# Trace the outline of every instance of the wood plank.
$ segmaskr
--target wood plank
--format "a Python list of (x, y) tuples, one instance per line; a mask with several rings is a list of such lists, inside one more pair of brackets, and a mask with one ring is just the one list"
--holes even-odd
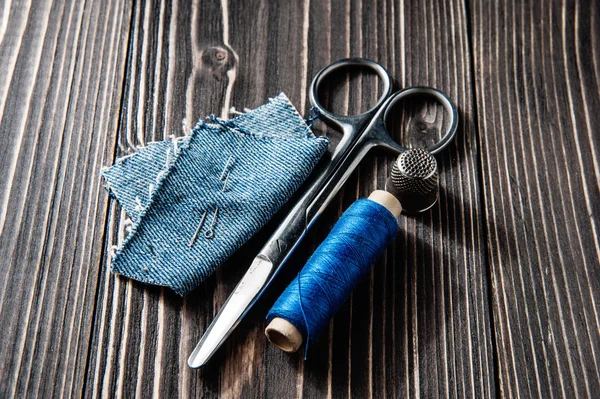
[[(239, 397), (273, 396), (286, 397), (402, 396), (491, 397), (495, 393), (484, 245), (480, 200), (476, 134), (473, 117), (473, 96), (465, 8), (462, 2), (424, 7), (390, 1), (373, 2), (347, 1), (270, 3), (266, 1), (175, 1), (138, 2), (134, 3), (118, 150), (123, 155), (135, 150), (136, 146), (174, 134), (181, 135), (196, 119), (209, 113), (224, 114), (232, 104), (239, 110), (264, 103), (268, 97), (284, 91), (305, 115), (308, 109), (307, 86), (312, 76), (329, 62), (349, 55), (371, 57), (387, 67), (401, 85), (433, 85), (447, 92), (459, 106), (464, 117), (456, 145), (440, 158), (442, 191), (439, 206), (428, 214), (402, 220), (402, 233), (330, 325), (329, 331), (310, 348), (309, 359), (303, 362), (301, 354), (287, 355), (267, 343), (263, 333), (265, 313), (280, 291), (307, 258), (301, 255), (312, 251), (345, 208), (359, 196), (367, 195), (386, 178), (391, 158), (381, 153), (370, 155), (299, 251), (278, 283), (279, 291), (269, 293), (243, 322), (208, 367), (199, 371), (187, 368), (187, 357), (275, 224), (271, 223), (195, 292), (183, 299), (166, 290), (146, 286), (110, 275), (106, 258), (98, 290), (96, 319), (86, 387), (86, 396)], [(353, 81), (352, 96), (342, 90), (338, 103), (342, 108), (354, 113), (377, 99), (376, 85), (368, 79)], [(112, 204), (107, 231), (107, 246), (124, 238), (122, 211)], [(435, 106), (413, 119), (413, 123), (434, 131), (444, 120)], [(322, 125), (315, 126), (322, 133), (339, 137)]]
[(595, 397), (600, 390), (599, 358), (600, 326), (597, 305), (600, 293), (600, 250), (597, 216), (600, 210), (599, 167), (600, 86), (599, 71), (600, 3), (580, 1), (532, 3), (509, 1), (485, 5), (472, 1), (470, 13), (472, 22), (477, 108), (481, 143), (486, 226), (491, 274), (494, 316), (494, 331), (497, 343), (500, 394), (513, 397)]
[[(235, 77), (228, 76), (228, 71), (235, 70), (235, 54), (230, 51), (224, 39), (223, 13), (220, 2), (192, 2), (178, 1), (148, 2), (140, 1), (133, 5), (131, 31), (119, 134), (119, 156), (127, 155), (149, 142), (167, 138), (171, 135), (182, 136), (200, 118), (212, 113), (219, 115), (229, 108), (226, 93), (231, 90)], [(201, 333), (208, 326), (214, 310), (212, 300), (216, 284), (215, 279), (198, 289), (196, 294), (183, 299), (172, 293), (155, 287), (148, 287), (126, 279), (115, 278), (108, 270), (110, 259), (106, 259), (97, 302), (98, 311), (95, 324), (86, 396), (112, 395), (128, 397), (175, 396), (193, 396), (195, 392), (215, 392), (218, 386), (218, 373), (205, 380), (198, 380), (195, 373), (187, 367), (187, 358)], [(108, 223), (108, 245), (121, 243), (125, 236), (125, 213), (113, 204)]]
[(81, 396), (84, 388), (102, 246), (108, 201), (100, 185), (99, 169), (114, 157), (119, 107), (126, 55), (126, 43), (120, 39), (128, 34), (130, 6), (120, 1), (57, 2), (43, 1), (5, 2), (1, 4), (0, 25), (0, 134), (3, 144), (0, 150), (0, 246), (0, 326), (0, 397), (64, 397)]

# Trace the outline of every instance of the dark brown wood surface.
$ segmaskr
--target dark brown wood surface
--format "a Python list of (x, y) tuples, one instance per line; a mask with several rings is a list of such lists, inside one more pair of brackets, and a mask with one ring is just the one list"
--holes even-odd
[(598, 2), (576, 2), (547, 6), (537, 2), (523, 4), (513, 1), (503, 7), (474, 4), (471, 8), (473, 55), (475, 70), (476, 103), (483, 182), (487, 257), (492, 295), (493, 322), (499, 385), (503, 395), (518, 397), (598, 397), (600, 393), (600, 327), (597, 308), (600, 297), (599, 233), (597, 220), (600, 210), (600, 135), (600, 8)]
[[(317, 397), (598, 397), (600, 393), (600, 322), (597, 310), (600, 297), (600, 133), (600, 7), (598, 2), (358, 1), (100, 1), (5, 1), (0, 3), (0, 249), (0, 397)], [(264, 316), (279, 293), (349, 204), (384, 183), (392, 158), (378, 151), (369, 154), (304, 242), (274, 287), (256, 306), (206, 368), (192, 371), (186, 364), (188, 355), (277, 222), (273, 221), (187, 298), (110, 274), (111, 247), (124, 240), (126, 215), (102, 188), (99, 170), (151, 141), (182, 135), (202, 116), (256, 107), (283, 90), (305, 116), (309, 108), (307, 89), (313, 74), (332, 61), (351, 56), (368, 57), (384, 65), (395, 79), (397, 88), (426, 84), (445, 91), (460, 109), (461, 122), (456, 142), (439, 157), (441, 198), (435, 209), (416, 217), (402, 217), (400, 234), (309, 351), (309, 357), (283, 353), (266, 342)], [(376, 102), (379, 88), (374, 79), (352, 76), (324, 92), (332, 109), (354, 114)], [(441, 109), (430, 104), (403, 110), (394, 137), (419, 142), (424, 132), (435, 135), (447, 121)], [(317, 121), (315, 131), (336, 140), (340, 134)]]

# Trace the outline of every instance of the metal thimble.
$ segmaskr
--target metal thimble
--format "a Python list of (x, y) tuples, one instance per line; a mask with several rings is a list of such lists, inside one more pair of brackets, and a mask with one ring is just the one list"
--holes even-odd
[(413, 214), (423, 212), (431, 208), (437, 202), (438, 196), (438, 180), (437, 163), (433, 155), (424, 149), (411, 149), (399, 155), (393, 166), (391, 174), (386, 183), (385, 190), (396, 196), (400, 202), (404, 211), (409, 214)]

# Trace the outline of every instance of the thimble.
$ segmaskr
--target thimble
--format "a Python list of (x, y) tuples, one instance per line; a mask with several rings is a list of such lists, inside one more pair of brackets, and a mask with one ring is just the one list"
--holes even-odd
[(411, 149), (399, 155), (393, 166), (391, 174), (387, 180), (385, 190), (394, 195), (400, 202), (404, 212), (411, 214), (423, 212), (429, 209), (437, 202), (438, 196), (438, 180), (437, 163), (433, 155), (424, 149)]

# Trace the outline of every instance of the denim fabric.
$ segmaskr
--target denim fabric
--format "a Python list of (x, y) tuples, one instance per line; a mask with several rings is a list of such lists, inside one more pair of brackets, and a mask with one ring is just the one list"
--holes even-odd
[(138, 222), (140, 214), (149, 202), (150, 194), (159, 174), (166, 170), (167, 158), (174, 156), (173, 143), (171, 140), (152, 143), (129, 157), (119, 159), (116, 164), (102, 173), (105, 180), (105, 187), (113, 197), (117, 199), (133, 222)]
[[(152, 144), (135, 154), (120, 161), (102, 173), (108, 190), (122, 205), (134, 223), (133, 228), (112, 259), (112, 271), (146, 283), (168, 286), (181, 295), (187, 294), (208, 276), (269, 220), (303, 182), (326, 150), (329, 142), (327, 138), (315, 136), (283, 93), (264, 105), (232, 120), (223, 120), (213, 117), (199, 123), (187, 137)], [(212, 228), (214, 236), (208, 239), (205, 234)]]

